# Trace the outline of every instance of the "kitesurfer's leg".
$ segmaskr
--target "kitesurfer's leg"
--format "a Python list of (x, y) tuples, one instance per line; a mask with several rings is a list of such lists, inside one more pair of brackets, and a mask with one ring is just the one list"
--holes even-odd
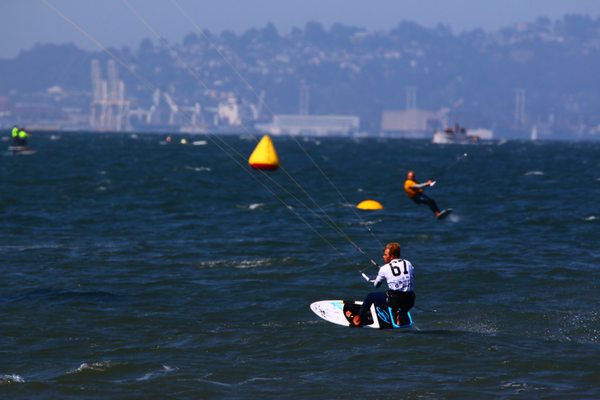
[(426, 204), (436, 216), (440, 214), (440, 210), (436, 203), (433, 199), (422, 193), (421, 194), (413, 198), (413, 201), (418, 204)]
[(386, 297), (385, 292), (372, 292), (367, 295), (364, 300), (362, 304), (358, 315), (353, 318), (353, 323), (356, 327), (362, 324), (362, 321), (366, 321), (366, 315), (369, 311), (372, 304), (376, 304), (385, 305), (386, 303)]
[(408, 315), (408, 311), (413, 307), (415, 302), (416, 296), (414, 292), (410, 291), (411, 292), (405, 292), (401, 295), (399, 303), (400, 303), (400, 307), (397, 314), (396, 319), (396, 324), (401, 325), (404, 323), (409, 321)]

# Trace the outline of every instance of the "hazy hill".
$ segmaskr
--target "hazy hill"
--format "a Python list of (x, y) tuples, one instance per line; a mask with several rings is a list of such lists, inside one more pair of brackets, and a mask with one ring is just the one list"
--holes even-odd
[[(600, 93), (600, 20), (582, 16), (567, 16), (559, 21), (541, 19), (492, 32), (479, 30), (457, 34), (443, 25), (430, 29), (405, 21), (390, 31), (374, 32), (337, 24), (328, 29), (315, 22), (281, 35), (273, 25), (251, 30), (239, 35), (227, 31), (217, 34), (208, 31), (188, 34), (181, 43), (154, 43), (146, 38), (137, 49), (125, 48), (112, 50), (134, 73), (119, 65), (119, 73), (126, 83), (128, 94), (142, 104), (149, 102), (151, 90), (143, 85), (141, 76), (155, 87), (170, 91), (182, 104), (198, 100), (206, 106), (214, 102), (214, 91), (234, 91), (240, 98), (255, 102), (257, 93), (264, 89), (269, 110), (278, 114), (298, 111), (300, 81), (305, 81), (310, 90), (310, 113), (318, 114), (331, 113), (360, 115), (366, 129), (378, 129), (381, 109), (404, 108), (407, 87), (416, 88), (418, 107), (426, 109), (452, 108), (454, 117), (466, 124), (508, 129), (514, 121), (516, 88), (525, 90), (526, 124), (546, 124), (558, 130), (573, 132), (599, 125)], [(57, 84), (69, 90), (90, 90), (89, 65), (92, 58), (109, 59), (106, 54), (82, 51), (71, 45), (38, 45), (12, 59), (0, 60), (0, 95), (8, 96), (45, 90)]]

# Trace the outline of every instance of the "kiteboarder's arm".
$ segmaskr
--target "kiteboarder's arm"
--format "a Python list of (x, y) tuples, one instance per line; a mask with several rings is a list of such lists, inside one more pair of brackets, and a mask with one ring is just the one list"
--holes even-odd
[(435, 181), (427, 180), (429, 181), (420, 184), (416, 184), (411, 187), (418, 188), (422, 188), (428, 186), (433, 186), (435, 183)]
[(377, 276), (376, 279), (372, 282), (374, 282), (374, 286), (378, 288), (379, 287), (380, 287), (382, 283), (385, 278), (380, 272)]

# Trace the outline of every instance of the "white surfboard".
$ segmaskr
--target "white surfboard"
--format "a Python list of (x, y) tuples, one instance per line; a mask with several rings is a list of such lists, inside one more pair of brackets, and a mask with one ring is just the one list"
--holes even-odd
[(439, 220), (441, 220), (445, 218), (452, 213), (453, 209), (452, 208), (448, 208), (441, 211), (440, 214), (438, 214), (436, 218)]
[[(359, 313), (362, 301), (329, 300), (316, 301), (310, 305), (311, 310), (317, 315), (328, 322), (343, 326), (352, 327), (352, 318)], [(373, 304), (362, 325), (364, 327), (379, 329), (394, 329), (411, 327), (413, 323), (410, 313), (408, 313), (408, 320), (399, 325), (396, 323), (394, 314), (390, 307), (383, 307)]]
[(32, 149), (26, 146), (9, 146), (8, 149), (9, 153), (15, 155), (31, 155), (36, 153), (36, 150), (32, 150)]

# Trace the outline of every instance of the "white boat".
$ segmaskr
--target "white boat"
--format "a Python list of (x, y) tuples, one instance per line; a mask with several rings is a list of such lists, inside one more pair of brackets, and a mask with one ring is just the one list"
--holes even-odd
[(436, 131), (433, 136), (432, 143), (437, 144), (473, 144), (478, 143), (482, 140), (488, 140), (492, 139), (493, 135), (492, 131), (485, 129), (468, 130), (456, 123), (455, 126), (441, 130)]

